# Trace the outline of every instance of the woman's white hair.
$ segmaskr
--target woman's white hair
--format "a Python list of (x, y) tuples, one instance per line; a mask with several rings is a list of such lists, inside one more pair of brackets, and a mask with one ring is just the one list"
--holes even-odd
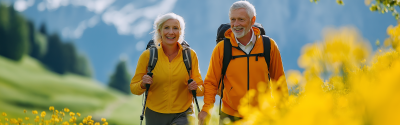
[(231, 12), (234, 10), (244, 8), (247, 12), (247, 13), (249, 16), (251, 20), (255, 15), (256, 17), (256, 12), (255, 8), (252, 4), (247, 1), (238, 1), (234, 3), (233, 3), (231, 7), (230, 8), (229, 13), (229, 17), (231, 16)]
[(153, 39), (156, 46), (157, 46), (162, 42), (161, 35), (162, 35), (160, 31), (164, 23), (165, 22), (170, 19), (174, 19), (178, 20), (179, 24), (180, 24), (179, 28), (179, 37), (178, 41), (180, 44), (184, 40), (185, 28), (185, 24), (184, 19), (180, 16), (174, 13), (168, 13), (157, 17), (153, 25), (154, 31)]

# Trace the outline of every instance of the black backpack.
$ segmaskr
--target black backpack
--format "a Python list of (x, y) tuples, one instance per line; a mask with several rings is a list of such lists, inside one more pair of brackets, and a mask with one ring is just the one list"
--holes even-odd
[[(217, 36), (216, 41), (217, 45), (220, 41), (224, 40), (224, 48), (222, 68), (221, 73), (221, 77), (219, 81), (218, 88), (219, 90), (222, 81), (222, 84), (220, 92), (220, 101), (219, 110), (221, 113), (221, 101), (223, 97), (223, 93), (224, 85), (223, 79), (226, 73), (227, 68), (232, 58), (233, 59), (243, 57), (252, 56), (256, 56), (256, 60), (258, 60), (258, 56), (262, 56), (264, 57), (268, 67), (270, 64), (270, 52), (271, 48), (270, 39), (269, 37), (265, 35), (265, 31), (262, 25), (258, 23), (256, 23), (252, 26), (255, 27), (256, 27), (261, 30), (260, 31), (262, 36), (264, 48), (264, 53), (254, 54), (242, 55), (236, 56), (232, 56), (232, 47), (233, 47), (230, 41), (230, 39), (225, 38), (225, 33), (230, 27), (231, 29), (230, 23), (226, 23), (228, 24), (221, 24), (217, 31)], [(270, 78), (270, 76), (268, 73), (268, 77)], [(235, 49), (240, 49), (239, 47)]]

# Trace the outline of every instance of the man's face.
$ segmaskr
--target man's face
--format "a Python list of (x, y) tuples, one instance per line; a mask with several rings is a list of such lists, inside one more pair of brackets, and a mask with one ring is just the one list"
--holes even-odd
[(249, 34), (252, 25), (252, 21), (249, 16), (246, 10), (247, 9), (241, 8), (239, 9), (233, 10), (231, 11), (230, 20), (231, 28), (234, 34), (237, 38), (241, 38), (247, 34), (248, 32)]

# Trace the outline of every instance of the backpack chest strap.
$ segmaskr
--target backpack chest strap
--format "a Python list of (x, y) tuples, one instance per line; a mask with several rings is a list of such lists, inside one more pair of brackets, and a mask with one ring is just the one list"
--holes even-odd
[(258, 61), (258, 57), (261, 57), (259, 56), (264, 57), (264, 53), (257, 53), (259, 54), (254, 54), (240, 55), (232, 56), (232, 60), (233, 59), (244, 57), (248, 57), (255, 56), (256, 57), (256, 61)]

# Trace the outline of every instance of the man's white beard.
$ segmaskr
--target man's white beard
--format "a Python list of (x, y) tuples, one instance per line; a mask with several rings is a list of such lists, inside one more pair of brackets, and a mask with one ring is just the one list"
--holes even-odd
[[(251, 29), (247, 29), (244, 27), (241, 26), (237, 27), (233, 27), (232, 30), (236, 38), (241, 38), (245, 36), (245, 34), (247, 34), (250, 30)], [(233, 29), (237, 29), (235, 28), (243, 28), (243, 31), (241, 33), (237, 33), (236, 30)]]

